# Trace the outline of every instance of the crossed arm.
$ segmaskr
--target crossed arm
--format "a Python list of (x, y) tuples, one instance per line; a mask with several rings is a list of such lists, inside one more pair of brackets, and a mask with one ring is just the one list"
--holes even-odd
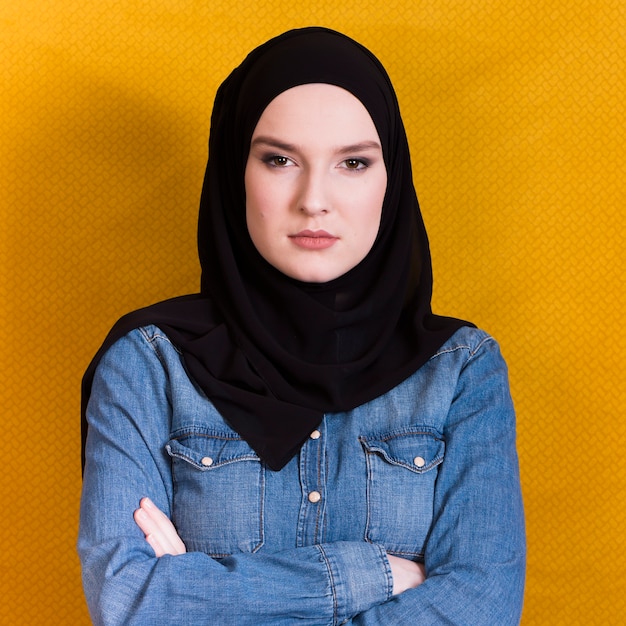
[[(140, 507), (134, 511), (134, 520), (144, 534), (146, 540), (158, 557), (166, 555), (180, 555), (186, 553), (186, 548), (169, 518), (161, 511), (155, 505), (149, 498), (145, 497), (140, 502)], [(392, 573), (393, 579), (393, 595), (397, 595), (409, 589), (417, 587), (425, 580), (424, 565), (412, 561), (391, 555), (387, 555)]]

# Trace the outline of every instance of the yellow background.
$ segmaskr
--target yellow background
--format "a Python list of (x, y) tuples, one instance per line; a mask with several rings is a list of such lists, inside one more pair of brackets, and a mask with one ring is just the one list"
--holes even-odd
[(523, 625), (622, 624), (626, 618), (626, 441), (624, 209), (626, 138), (624, 131), (626, 4), (621, 0), (392, 0), (278, 2), (258, 0), (5, 0), (0, 8), (0, 406), (2, 445), (0, 536), (0, 623), (5, 624), (88, 624), (75, 548), (80, 481), (79, 454), (79, 382), (83, 371), (111, 324), (123, 313), (159, 299), (197, 290), (199, 275), (195, 249), (196, 211), (205, 163), (209, 118), (216, 86), (252, 47), (290, 27), (318, 24), (340, 29), (370, 47), (386, 65), (397, 89), (412, 148), (415, 181), (432, 242), (436, 311), (472, 319), (499, 339), (508, 360), (518, 415), (519, 441), (530, 553)]

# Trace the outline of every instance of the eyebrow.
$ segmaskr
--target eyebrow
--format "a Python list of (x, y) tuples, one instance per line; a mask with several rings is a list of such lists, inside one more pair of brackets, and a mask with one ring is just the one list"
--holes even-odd
[(378, 150), (383, 151), (379, 143), (375, 141), (365, 141), (339, 148), (338, 152), (341, 154), (357, 153), (359, 152), (371, 150)]
[[(297, 146), (293, 144), (287, 143), (271, 137), (265, 136), (258, 136), (252, 140), (251, 147), (259, 145), (266, 145), (270, 147), (275, 148), (289, 152), (297, 151)], [(349, 154), (372, 150), (383, 150), (377, 141), (364, 141), (353, 144), (342, 146), (336, 149), (338, 154)]]

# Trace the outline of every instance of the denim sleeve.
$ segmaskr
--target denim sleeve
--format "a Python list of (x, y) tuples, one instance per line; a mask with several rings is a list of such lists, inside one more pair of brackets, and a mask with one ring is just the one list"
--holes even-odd
[(84, 590), (94, 624), (118, 625), (189, 624), (251, 625), (295, 623), (329, 625), (341, 623), (391, 597), (392, 579), (384, 547), (363, 542), (338, 542), (281, 551), (237, 554), (217, 561), (200, 552), (157, 558), (132, 518), (142, 496), (149, 496), (166, 514), (171, 512), (173, 493), (170, 460), (163, 448), (169, 437), (170, 415), (167, 386), (167, 372), (139, 330), (118, 341), (106, 354), (98, 367), (88, 410), (89, 426), (78, 545), (82, 565)]
[(425, 547), (426, 581), (418, 588), (409, 590), (385, 603), (374, 607), (353, 619), (354, 626), (378, 626), (384, 624), (406, 624), (494, 626), (506, 626), (519, 624), (522, 608), (525, 571), (525, 529), (515, 439), (515, 417), (509, 391), (507, 370), (496, 343), (489, 338), (473, 351), (461, 371), (444, 430), (446, 441), (445, 459), (440, 468), (435, 490), (433, 523)]

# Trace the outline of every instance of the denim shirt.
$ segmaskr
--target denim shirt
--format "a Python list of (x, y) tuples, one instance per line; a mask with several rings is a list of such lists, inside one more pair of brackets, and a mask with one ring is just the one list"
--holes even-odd
[[(394, 624), (500, 626), (520, 623), (525, 569), (525, 534), (515, 442), (515, 422), (505, 365), (495, 340), (475, 328), (461, 328), (416, 373), (388, 393), (351, 411), (327, 414), (299, 452), (280, 472), (270, 471), (241, 437), (233, 431), (187, 374), (180, 353), (156, 326), (134, 330), (108, 349), (98, 368), (88, 409), (89, 425), (78, 545), (83, 569), (83, 584), (94, 624), (112, 624), (323, 625), (386, 626)], [(157, 558), (132, 518), (143, 496), (148, 496), (171, 518), (188, 550), (187, 554)], [(387, 553), (425, 563), (427, 580), (418, 587), (392, 597), (392, 578)]]

